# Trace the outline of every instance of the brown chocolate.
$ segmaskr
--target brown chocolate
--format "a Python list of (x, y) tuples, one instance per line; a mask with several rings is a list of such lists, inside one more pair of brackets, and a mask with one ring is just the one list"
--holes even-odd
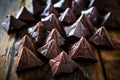
[(49, 63), (52, 71), (52, 75), (55, 76), (62, 73), (69, 73), (73, 72), (74, 69), (78, 67), (78, 65), (67, 55), (65, 51), (62, 51), (58, 56), (52, 59), (50, 59)]
[(61, 10), (64, 11), (65, 9), (70, 7), (71, 5), (71, 0), (60, 0), (60, 1), (54, 4), (54, 7), (60, 10), (61, 12)]
[(54, 4), (58, 2), (60, 0), (46, 0), (48, 5), (50, 3)]
[(94, 26), (90, 20), (86, 15), (87, 14), (82, 14), (78, 19), (77, 21), (81, 21), (84, 26), (86, 27), (89, 32), (89, 37), (92, 36), (95, 31), (95, 27)]
[(106, 27), (100, 27), (96, 32), (89, 40), (90, 42), (99, 47), (105, 49), (105, 48), (108, 49), (113, 49), (113, 46), (110, 38), (106, 29), (104, 28)]
[(54, 16), (56, 15), (52, 13), (51, 15), (50, 13), (50, 15), (46, 17), (41, 19), (41, 21), (46, 28), (46, 29), (50, 31), (54, 28), (55, 28), (63, 35), (65, 35), (65, 33), (64, 29), (60, 26), (60, 22), (56, 16)]
[(27, 35), (25, 35), (21, 40), (15, 43), (15, 48), (17, 51), (18, 52), (19, 51), (21, 47), (25, 46), (30, 50), (34, 52), (36, 52), (35, 46), (33, 41), (32, 38)]
[(89, 32), (85, 26), (80, 22), (82, 21), (78, 21), (72, 25), (68, 27), (65, 27), (65, 30), (67, 37), (71, 37), (74, 36), (78, 38), (81, 38), (82, 36), (87, 37), (89, 36)]
[(48, 3), (50, 4), (47, 4), (46, 8), (44, 10), (41, 14), (41, 17), (45, 17), (51, 15), (49, 14), (54, 13), (58, 18), (59, 14), (58, 11), (54, 9), (53, 5), (51, 4), (53, 3)]
[(96, 60), (96, 57), (94, 52), (91, 47), (91, 46), (88, 42), (84, 37), (81, 37), (81, 39), (79, 41), (72, 45), (72, 46), (69, 51), (69, 56), (74, 59), (79, 59), (77, 58), (84, 59), (89, 59)]
[(34, 39), (37, 45), (37, 46), (41, 46), (42, 45), (44, 40), (46, 36), (45, 37), (46, 33), (45, 35), (46, 31), (46, 30), (44, 26), (41, 22), (38, 22), (36, 25), (30, 28), (28, 28), (28, 32), (30, 36)]
[(18, 30), (28, 27), (25, 25), (27, 24), (21, 21), (22, 20), (17, 19), (11, 15), (8, 15), (7, 17), (7, 21), (2, 23), (2, 27), (6, 30), (8, 34), (15, 32), (19, 31)]
[(87, 10), (85, 10), (80, 13), (84, 14), (88, 15), (87, 16), (96, 27), (99, 23), (99, 16), (100, 16), (96, 8), (94, 7), (92, 7)]
[(29, 6), (28, 7), (28, 11), (31, 12), (35, 17), (38, 13), (39, 14), (43, 11), (44, 7), (43, 5), (45, 5), (43, 3), (45, 2), (42, 0), (31, 0)]
[(26, 8), (22, 6), (16, 17), (18, 19), (24, 22), (28, 23), (32, 23), (36, 22), (35, 18), (33, 16)]
[(76, 20), (76, 18), (74, 14), (70, 8), (67, 8), (62, 14), (59, 18), (60, 21), (66, 23), (71, 24), (75, 22)]
[(19, 50), (17, 57), (16, 55), (15, 57), (15, 64), (17, 68), (16, 70), (19, 71), (26, 69), (29, 69), (35, 67), (40, 67), (44, 64), (41, 60), (36, 57), (35, 53), (34, 53), (24, 46)]
[(81, 5), (78, 4), (80, 3), (78, 3), (74, 0), (72, 2), (72, 7), (71, 8), (74, 13), (76, 16), (80, 16), (81, 15), (81, 11), (85, 8)]
[(110, 12), (108, 12), (104, 17), (104, 19), (102, 23), (102, 26), (104, 26), (108, 29), (118, 29), (119, 28), (120, 30), (120, 24), (113, 14)]
[(47, 43), (43, 46), (38, 49), (37, 50), (38, 53), (43, 55), (44, 56), (49, 59), (55, 58), (60, 52), (60, 50), (55, 40), (53, 39)]
[(56, 28), (54, 28), (48, 35), (45, 41), (45, 43), (47, 43), (51, 40), (54, 39), (58, 45), (59, 46), (65, 45), (64, 44), (65, 40), (63, 36), (60, 34)]

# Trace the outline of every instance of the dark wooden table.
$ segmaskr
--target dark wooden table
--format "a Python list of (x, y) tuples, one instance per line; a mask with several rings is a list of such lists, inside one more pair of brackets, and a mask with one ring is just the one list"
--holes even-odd
[[(120, 31), (111, 30), (109, 31), (110, 35), (110, 36), (115, 47), (115, 49), (114, 51), (104, 50), (99, 50), (99, 51), (95, 49), (94, 48), (95, 52), (96, 56), (97, 56), (98, 62), (92, 66), (87, 67), (87, 69), (86, 71), (90, 72), (90, 79), (93, 80), (120, 80)], [(5, 80), (7, 76), (9, 64), (10, 64), (11, 57), (13, 57), (14, 52), (13, 47), (15, 40), (15, 35), (17, 34), (11, 35), (13, 36), (8, 36), (6, 32), (0, 27), (0, 80)], [(9, 79), (12, 80), (49, 80), (53, 79), (51, 77), (50, 70), (46, 68), (50, 67), (48, 65), (44, 66), (44, 68), (36, 70), (28, 71), (30, 72), (25, 72), (20, 75), (16, 74), (15, 69), (15, 67), (13, 63), (11, 74)], [(6, 15), (11, 14), (15, 16), (18, 11), (19, 11), (20, 7), (20, 6), (25, 5), (23, 6), (28, 6), (29, 0), (0, 0), (0, 24), (3, 21), (5, 21), (5, 17)], [(106, 0), (108, 5), (106, 8), (106, 10), (108, 10), (112, 11), (112, 12), (119, 21), (120, 23), (120, 5), (118, 3), (119, 0)], [(80, 79), (81, 74), (76, 74), (74, 75), (78, 75), (78, 79), (76, 76), (70, 79), (66, 78), (62, 78), (58, 80), (85, 80), (81, 77)], [(46, 73), (44, 74), (42, 74), (40, 73), (42, 72)], [(49, 74), (47, 76), (45, 75), (47, 73)], [(93, 71), (88, 71), (91, 70)], [(69, 77), (68, 75), (67, 77)]]

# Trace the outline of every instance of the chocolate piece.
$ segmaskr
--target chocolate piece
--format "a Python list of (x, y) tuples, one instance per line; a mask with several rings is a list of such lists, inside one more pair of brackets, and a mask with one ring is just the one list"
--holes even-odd
[(87, 8), (90, 2), (89, 0), (75, 0), (75, 2), (76, 2), (80, 5)]
[(77, 21), (79, 22), (80, 20), (85, 27), (86, 27), (89, 32), (89, 36), (90, 35), (89, 37), (93, 35), (94, 31), (95, 33), (95, 28), (89, 18), (84, 14), (82, 14)]
[(108, 29), (113, 29), (120, 28), (120, 24), (117, 20), (110, 11), (109, 13), (107, 13), (104, 17), (104, 19), (102, 23), (102, 26), (104, 26)]
[(65, 45), (64, 44), (65, 40), (63, 36), (60, 34), (56, 28), (54, 28), (48, 35), (45, 41), (45, 43), (47, 43), (51, 40), (54, 39), (58, 45), (59, 46)]
[(81, 38), (82, 36), (87, 37), (89, 36), (89, 32), (85, 26), (80, 22), (82, 21), (78, 21), (72, 25), (68, 27), (65, 27), (65, 30), (67, 37), (71, 37), (74, 36), (78, 38)]
[(53, 3), (51, 3), (47, 4), (47, 5), (43, 12), (42, 11), (41, 17), (45, 17), (51, 15), (49, 14), (54, 13), (58, 18), (59, 14), (57, 11), (58, 10), (55, 10), (52, 4)]
[(35, 47), (34, 42), (31, 37), (30, 37), (27, 35), (25, 35), (21, 40), (15, 43), (15, 48), (18, 52), (19, 51), (21, 47), (25, 46), (30, 50), (34, 52), (36, 52), (36, 51)]
[(18, 19), (19, 19), (24, 22), (29, 23), (34, 23), (36, 21), (32, 14), (24, 7), (22, 6), (16, 17)]
[(47, 30), (51, 31), (54, 27), (55, 28), (63, 35), (65, 35), (65, 33), (64, 29), (60, 26), (60, 22), (55, 15), (56, 14), (51, 13), (53, 14), (50, 14), (50, 15), (46, 17), (41, 19), (41, 21), (43, 24), (47, 29)]
[(43, 40), (44, 40), (46, 36), (45, 35), (46, 31), (45, 28), (41, 22), (38, 22), (36, 25), (30, 28), (28, 28), (28, 32), (30, 36), (34, 39), (36, 44), (38, 45), (36, 46), (41, 46), (43, 44)]
[(60, 11), (64, 11), (65, 9), (70, 7), (71, 5), (71, 0), (61, 0), (55, 4), (54, 3), (54, 7), (60, 10)]
[(2, 27), (6, 30), (8, 34), (15, 32), (16, 32), (20, 29), (22, 29), (26, 27), (26, 23), (23, 22), (18, 19), (17, 19), (11, 15), (8, 15), (7, 17), (7, 21), (2, 23)]
[(95, 6), (98, 10), (102, 11), (100, 10), (104, 10), (106, 3), (106, 1), (100, 0), (90, 0), (89, 8)]
[(53, 39), (47, 43), (43, 46), (38, 49), (37, 48), (37, 52), (45, 56), (46, 58), (51, 59), (56, 57), (60, 52), (59, 48), (55, 40)]
[(74, 13), (76, 16), (80, 16), (81, 15), (81, 11), (85, 8), (81, 5), (80, 6), (78, 2), (77, 4), (77, 2), (73, 0), (72, 3), (72, 7), (71, 8)]
[(74, 69), (78, 67), (78, 65), (65, 53), (67, 52), (62, 51), (58, 56), (53, 59), (50, 59), (49, 63), (51, 68), (52, 68), (52, 75), (55, 76), (61, 73), (69, 73), (73, 72)]
[(100, 27), (94, 35), (89, 39), (91, 43), (92, 43), (97, 46), (101, 48), (105, 48), (104, 49), (106, 48), (113, 49), (113, 46), (110, 38), (107, 31), (104, 27)]
[(92, 7), (87, 10), (85, 10), (80, 13), (84, 14), (88, 15), (87, 16), (95, 26), (99, 24), (99, 14), (96, 8), (94, 7)]
[(67, 8), (62, 14), (59, 18), (60, 21), (66, 23), (71, 24), (75, 22), (76, 20), (76, 18), (74, 14), (70, 8)]
[(43, 10), (44, 9), (43, 2), (44, 4), (43, 0), (31, 0), (29, 5), (28, 8), (29, 13), (30, 11), (35, 17), (38, 13), (39, 15)]
[(85, 59), (89, 59), (96, 60), (95, 54), (91, 47), (91, 46), (84, 37), (80, 37), (82, 38), (72, 46), (69, 51), (69, 56), (74, 59), (80, 58)]
[(24, 46), (19, 50), (17, 57), (16, 55), (15, 59), (15, 63), (17, 68), (17, 72), (18, 71), (26, 69), (29, 69), (35, 67), (41, 67), (43, 64), (43, 62), (39, 59), (36, 57), (35, 53), (34, 53)]

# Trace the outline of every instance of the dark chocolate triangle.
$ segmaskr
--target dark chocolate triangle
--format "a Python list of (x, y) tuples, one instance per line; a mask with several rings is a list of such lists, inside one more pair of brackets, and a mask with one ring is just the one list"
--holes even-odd
[(58, 11), (54, 9), (53, 5), (51, 4), (53, 3), (48, 3), (50, 4), (47, 4), (46, 8), (44, 10), (41, 15), (43, 17), (45, 17), (51, 14), (52, 13), (54, 13), (58, 18), (59, 14)]
[(45, 35), (46, 31), (44, 25), (40, 22), (39, 21), (36, 25), (30, 28), (28, 28), (28, 32), (30, 36), (34, 39), (37, 44), (37, 46), (41, 46), (43, 44), (43, 40), (44, 40), (46, 36), (45, 37), (46, 33)]
[(36, 52), (36, 51), (35, 47), (34, 42), (31, 37), (30, 37), (27, 35), (25, 35), (21, 40), (15, 43), (15, 48), (18, 52), (19, 51), (21, 47), (25, 46), (29, 49), (34, 52)]
[(67, 8), (62, 14), (59, 18), (60, 21), (63, 22), (70, 24), (74, 23), (76, 20), (76, 18), (74, 14), (70, 8)]
[(99, 10), (101, 10), (99, 11), (103, 10), (106, 4), (106, 1), (100, 0), (90, 0), (89, 8), (94, 6)]
[(120, 24), (117, 20), (110, 11), (109, 13), (108, 13), (104, 16), (104, 20), (103, 21), (102, 26), (104, 26), (108, 29), (113, 29), (120, 28)]
[(84, 26), (86, 27), (89, 32), (90, 37), (92, 34), (93, 36), (94, 31), (95, 33), (95, 28), (89, 18), (84, 14), (82, 14), (77, 21), (81, 21)]
[(15, 58), (15, 63), (17, 68), (17, 72), (18, 71), (26, 69), (29, 69), (35, 67), (41, 67), (43, 64), (43, 62), (39, 59), (37, 57), (35, 54), (35, 53), (32, 52), (27, 48), (23, 46), (19, 51), (17, 56)]
[(51, 59), (56, 57), (60, 52), (60, 50), (55, 40), (53, 39), (47, 43), (43, 46), (38, 49), (37, 48), (37, 52), (45, 56), (46, 58)]
[(113, 46), (110, 38), (107, 31), (104, 27), (100, 27), (94, 35), (89, 39), (91, 43), (92, 43), (101, 48), (105, 48), (103, 49), (108, 48), (113, 49)]
[(24, 7), (22, 6), (16, 17), (18, 19), (22, 20), (24, 22), (29, 23), (33, 22), (32, 23), (36, 21), (32, 14)]
[(84, 7), (87, 8), (90, 2), (89, 0), (74, 0), (75, 2), (79, 4), (79, 5)]
[(98, 25), (99, 23), (99, 14), (96, 8), (94, 7), (92, 7), (87, 10), (85, 10), (80, 13), (85, 14), (86, 14), (86, 15), (91, 21), (94, 25)]
[(76, 16), (80, 16), (81, 15), (81, 11), (85, 8), (84, 7), (80, 5), (75, 1), (73, 0), (72, 3), (72, 8), (71, 8), (74, 13)]
[(75, 23), (69, 27), (65, 27), (65, 30), (67, 37), (74, 36), (78, 38), (81, 38), (82, 36), (87, 37), (89, 36), (89, 32), (85, 26), (80, 22), (80, 21)]
[(49, 63), (52, 70), (53, 77), (54, 76), (55, 76), (61, 73), (69, 73), (73, 72), (74, 69), (78, 67), (78, 65), (65, 53), (67, 52), (62, 51), (58, 56), (53, 59), (50, 59)]
[(64, 11), (65, 9), (70, 7), (71, 5), (71, 0), (61, 0), (55, 4), (54, 5), (55, 8), (59, 9)]
[(64, 45), (65, 40), (63, 36), (60, 34), (56, 28), (54, 28), (48, 35), (45, 41), (45, 43), (48, 43), (50, 40), (55, 39), (55, 40), (59, 47), (60, 46)]
[(69, 51), (69, 56), (74, 59), (80, 58), (85, 59), (89, 59), (96, 60), (95, 54), (91, 47), (91, 46), (84, 37), (80, 37), (82, 38), (72, 46)]
[(7, 21), (2, 23), (3, 28), (8, 32), (8, 34), (15, 32), (20, 29), (22, 29), (26, 27), (26, 23), (23, 22), (18, 19), (17, 19), (11, 15), (7, 16), (7, 19), (8, 17)]
[(65, 35), (64, 29), (60, 26), (60, 22), (56, 16), (54, 16), (56, 15), (52, 13), (51, 15), (50, 13), (50, 15), (46, 17), (41, 19), (41, 21), (43, 24), (47, 29), (47, 30), (51, 31), (54, 27), (55, 28), (63, 35)]
[(36, 15), (41, 13), (42, 12), (44, 8), (43, 3), (44, 3), (43, 0), (30, 0), (30, 3), (28, 7), (29, 13), (30, 11), (33, 15), (37, 16)]

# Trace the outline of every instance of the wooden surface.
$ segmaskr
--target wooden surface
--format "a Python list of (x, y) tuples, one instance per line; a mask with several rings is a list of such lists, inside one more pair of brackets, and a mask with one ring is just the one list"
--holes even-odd
[[(111, 38), (115, 47), (115, 51), (103, 50), (98, 51), (97, 49), (94, 49), (96, 56), (98, 60), (98, 62), (94, 64), (87, 64), (87, 63), (82, 66), (80, 66), (80, 70), (83, 70), (81, 71), (77, 71), (65, 76), (55, 80), (86, 80), (85, 79), (85, 77), (87, 77), (91, 80), (119, 80), (120, 78), (120, 43), (120, 31), (109, 31), (110, 35)], [(14, 53), (13, 49), (13, 45), (15, 41), (15, 35), (9, 36), (7, 34), (0, 26), (0, 61), (0, 80), (5, 80), (7, 75), (8, 69), (9, 63), (10, 65), (11, 55), (15, 54)], [(23, 73), (17, 74), (15, 71), (15, 67), (13, 64), (12, 69), (12, 71), (10, 76), (10, 80), (52, 80), (52, 79), (54, 80), (52, 77), (49, 65), (45, 65), (42, 67), (37, 69), (21, 72)], [(25, 0), (0, 0), (0, 23), (3, 21), (5, 21), (5, 16), (9, 14), (11, 14), (16, 15), (16, 14), (20, 8), (21, 5), (23, 5), (27, 6), (29, 2), (29, 0), (23, 1)], [(111, 10), (115, 16), (116, 16), (120, 23), (120, 7), (117, 2), (119, 0), (107, 0), (108, 4), (109, 3), (107, 8), (105, 9), (110, 10)]]

